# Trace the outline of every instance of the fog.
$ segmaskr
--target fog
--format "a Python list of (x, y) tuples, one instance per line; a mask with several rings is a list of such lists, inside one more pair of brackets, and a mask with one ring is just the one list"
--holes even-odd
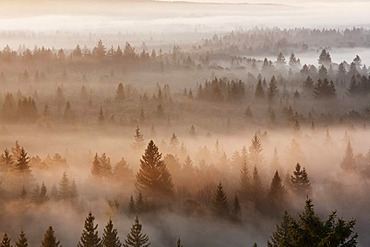
[[(175, 246), (180, 237), (182, 246), (267, 246), (267, 241), (274, 241), (285, 210), (291, 217), (288, 231), (303, 227), (299, 218), (311, 198), (318, 218), (326, 228), (314, 229), (338, 237), (338, 230), (324, 222), (333, 211), (349, 225), (337, 227), (350, 233), (343, 240), (358, 239), (352, 246), (368, 246), (370, 241), (368, 233), (370, 217), (367, 213), (370, 201), (366, 195), (370, 192), (370, 104), (370, 32), (368, 20), (369, 1), (247, 1), (156, 1), (125, 2), (117, 1), (27, 1), (2, 1), (0, 14), (0, 237), (7, 233), (13, 245), (18, 241), (20, 232), (25, 231), (29, 246), (40, 245), (49, 226), (53, 227), (57, 239), (64, 246), (74, 246), (84, 238), (83, 231), (90, 211), (94, 216), (100, 239), (110, 218), (122, 243), (128, 243), (127, 235), (137, 216), (152, 246)], [(296, 242), (290, 246), (303, 246)]]

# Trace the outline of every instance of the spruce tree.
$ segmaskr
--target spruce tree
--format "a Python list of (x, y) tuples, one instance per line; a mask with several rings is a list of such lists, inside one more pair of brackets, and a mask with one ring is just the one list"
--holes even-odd
[(62, 177), (59, 183), (59, 192), (58, 194), (60, 199), (68, 199), (70, 195), (70, 181), (68, 176), (66, 172), (64, 172)]
[(267, 98), (269, 103), (271, 104), (273, 101), (278, 92), (278, 90), (276, 80), (274, 75), (273, 77), (272, 77), (267, 90)]
[(272, 180), (270, 188), (268, 195), (270, 201), (270, 205), (273, 207), (273, 211), (279, 211), (280, 207), (284, 204), (285, 196), (285, 189), (283, 185), (282, 184), (282, 180), (279, 175), (278, 171), (276, 171)]
[(250, 189), (251, 184), (250, 177), (246, 161), (243, 161), (242, 170), (241, 168), (240, 177), (240, 189), (239, 193), (241, 197), (241, 199), (245, 201), (250, 199), (251, 187)]
[(235, 195), (232, 208), (231, 215), (233, 220), (237, 222), (241, 221), (241, 208), (239, 200), (237, 196), (238, 195)]
[(280, 224), (276, 226), (276, 231), (272, 233), (271, 239), (268, 243), (268, 247), (284, 247), (297, 246), (293, 244), (293, 240), (294, 236), (293, 235), (293, 231), (291, 230), (294, 221), (292, 217), (285, 211)]
[(177, 242), (177, 247), (183, 247), (183, 245), (181, 243), (181, 239), (179, 238)]
[(229, 206), (227, 201), (227, 197), (223, 189), (222, 183), (220, 182), (214, 195), (212, 203), (213, 206), (212, 209), (214, 215), (220, 217), (225, 218), (229, 216)]
[(309, 195), (311, 191), (311, 187), (309, 179), (306, 171), (305, 168), (301, 169), (301, 165), (298, 163), (297, 162), (294, 173), (293, 174), (290, 179), (290, 183), (291, 187), (296, 194), (305, 196)]
[(130, 233), (127, 234), (127, 239), (126, 237), (125, 242), (123, 245), (125, 247), (147, 247), (150, 245), (149, 238), (147, 235), (142, 233), (142, 226), (140, 223), (138, 218), (136, 216), (135, 221), (135, 223), (133, 224), (131, 228)]
[(104, 230), (102, 240), (102, 247), (121, 247), (122, 245), (119, 239), (117, 229), (116, 230), (113, 226), (112, 220), (110, 219), (107, 224)]
[(256, 168), (261, 168), (264, 162), (264, 159), (262, 151), (262, 145), (260, 140), (257, 135), (256, 133), (252, 139), (251, 147), (250, 145), (249, 150), (248, 160), (249, 164), (258, 167)]
[(258, 80), (258, 82), (256, 86), (255, 92), (254, 94), (257, 99), (263, 99), (265, 96), (264, 90), (262, 84), (261, 80)]
[(28, 247), (28, 239), (27, 239), (25, 234), (23, 230), (20, 233), (19, 237), (15, 245), (17, 247)]
[(173, 185), (171, 176), (165, 164), (162, 159), (162, 154), (158, 152), (158, 148), (151, 139), (148, 145), (145, 153), (140, 160), (140, 168), (136, 176), (137, 182), (136, 184), (138, 189), (143, 192), (146, 196), (153, 197), (167, 197), (172, 196), (173, 192)]
[(53, 228), (50, 225), (44, 236), (44, 239), (42, 240), (41, 247), (59, 247), (60, 245), (60, 241), (57, 241), (55, 236)]
[(356, 169), (356, 163), (354, 158), (352, 146), (350, 141), (348, 141), (347, 146), (345, 153), (345, 154), (342, 161), (340, 165), (343, 170), (348, 171), (352, 171)]
[(136, 150), (141, 150), (144, 146), (144, 139), (139, 127), (138, 125), (135, 130), (134, 141), (132, 144), (132, 148)]
[(2, 241), (0, 245), (0, 247), (11, 247), (11, 240), (6, 233), (5, 233), (3, 237)]
[(93, 164), (92, 162), (91, 172), (92, 176), (96, 177), (100, 177), (102, 174), (102, 169), (99, 157), (97, 153), (96, 153), (94, 157)]
[(131, 196), (129, 201), (128, 208), (128, 213), (131, 215), (135, 215), (137, 213), (136, 208), (135, 202), (133, 198), (133, 196)]
[(94, 225), (94, 222), (95, 218), (92, 214), (91, 211), (85, 220), (84, 228), (79, 242), (77, 246), (80, 247), (101, 247), (101, 240), (98, 235), (98, 230), (97, 232), (98, 225)]
[(29, 164), (30, 159), (29, 158), (23, 147), (22, 147), (18, 158), (16, 163), (15, 164), (15, 170), (22, 180), (22, 182), (26, 184), (30, 183), (33, 179), (33, 178)]

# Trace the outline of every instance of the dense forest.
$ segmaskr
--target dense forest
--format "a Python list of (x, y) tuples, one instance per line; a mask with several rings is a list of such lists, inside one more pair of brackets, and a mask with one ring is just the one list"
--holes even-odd
[[(91, 27), (102, 25), (107, 29), (58, 30), (63, 19), (55, 8), (49, 15), (21, 20), (14, 17), (14, 26), (5, 18), (0, 26), (0, 138), (0, 247), (57, 246), (97, 247), (200, 246), (266, 246), (270, 247), (367, 246), (370, 241), (368, 233), (370, 217), (367, 213), (370, 201), (366, 196), (370, 191), (370, 104), (370, 74), (369, 63), (370, 29), (362, 25), (335, 25), (325, 28), (294, 25), (289, 28), (259, 24), (235, 26), (219, 16), (225, 13), (241, 18), (245, 9), (250, 15), (256, 7), (256, 19), (271, 13), (293, 13), (299, 9), (291, 5), (206, 3), (137, 3), (132, 8), (114, 1), (101, 5), (96, 1), (81, 11), (81, 18)], [(43, 18), (56, 18), (56, 22), (44, 23), (52, 31), (41, 31), (16, 27), (20, 23), (44, 20)], [(42, 7), (36, 0), (32, 11), (43, 13), (59, 2), (44, 1)], [(189, 17), (198, 25), (182, 24), (185, 6), (197, 11)], [(124, 23), (136, 31), (123, 31), (120, 20), (109, 19), (101, 14), (125, 17)], [(80, 17), (77, 8), (68, 10), (71, 19)], [(163, 23), (172, 22), (166, 31), (158, 31)], [(202, 15), (222, 24), (203, 22)], [(215, 18), (210, 13), (210, 7), (215, 7)], [(98, 18), (102, 23), (93, 22), (90, 18)], [(21, 6), (19, 2), (8, 9)], [(157, 28), (148, 29), (149, 23)], [(164, 12), (154, 12), (162, 7)]]

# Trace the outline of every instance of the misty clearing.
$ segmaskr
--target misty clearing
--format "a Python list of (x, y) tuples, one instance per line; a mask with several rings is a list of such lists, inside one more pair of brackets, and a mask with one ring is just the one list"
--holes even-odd
[(369, 246), (370, 168), (370, 30), (368, 19), (369, 1), (310, 1), (303, 3), (295, 0), (249, 1), (127, 1), (7, 0), (0, 3), (0, 247), (62, 247), (157, 247), (161, 246), (194, 247), (204, 246), (221, 247), (332, 247)]

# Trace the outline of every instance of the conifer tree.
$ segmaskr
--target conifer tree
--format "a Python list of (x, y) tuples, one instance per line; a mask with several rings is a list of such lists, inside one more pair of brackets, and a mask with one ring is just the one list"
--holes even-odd
[(104, 230), (102, 240), (102, 247), (121, 247), (122, 245), (119, 239), (117, 229), (114, 228), (112, 220), (110, 219), (107, 224)]
[(102, 124), (100, 125), (104, 124), (105, 120), (105, 118), (104, 113), (102, 108), (101, 106), (98, 114), (98, 120), (99, 124)]
[(92, 176), (96, 177), (100, 177), (102, 173), (102, 170), (100, 160), (98, 154), (96, 153), (94, 157), (94, 159), (92, 165), (91, 172)]
[(231, 215), (233, 220), (238, 222), (241, 221), (241, 208), (239, 200), (237, 196), (238, 195), (235, 195), (232, 208)]
[(44, 239), (42, 240), (41, 247), (59, 247), (60, 245), (60, 241), (57, 241), (55, 236), (53, 228), (50, 225), (44, 236)]
[(227, 197), (223, 189), (222, 183), (220, 182), (214, 195), (212, 203), (213, 206), (212, 210), (215, 216), (225, 218), (229, 216), (229, 206), (227, 201)]
[(134, 141), (132, 144), (132, 148), (136, 150), (141, 150), (144, 146), (144, 139), (139, 127), (138, 125), (135, 130)]
[(131, 197), (130, 195), (130, 198), (128, 206), (128, 213), (131, 215), (135, 215), (137, 212), (135, 202), (132, 195)]
[(17, 160), (15, 164), (15, 170), (22, 180), (23, 183), (26, 184), (30, 183), (33, 179), (33, 178), (29, 164), (30, 159), (29, 158), (23, 147), (22, 147)]
[(183, 245), (181, 243), (181, 239), (179, 238), (177, 242), (177, 247), (183, 247)]
[(116, 101), (121, 102), (125, 99), (124, 88), (122, 83), (120, 83), (117, 88), (116, 92), (116, 96), (115, 97)]
[(251, 147), (250, 145), (249, 150), (248, 160), (249, 164), (258, 167), (256, 168), (261, 168), (262, 164), (263, 166), (264, 159), (262, 151), (262, 145), (260, 140), (257, 135), (256, 133), (252, 139)]
[(282, 180), (279, 175), (278, 171), (276, 171), (272, 180), (269, 193), (268, 194), (269, 199), (272, 207), (278, 211), (279, 208), (283, 205), (285, 198), (285, 189), (283, 185), (282, 184)]
[(271, 104), (273, 101), (278, 92), (278, 90), (276, 80), (274, 75), (273, 77), (272, 77), (267, 90), (267, 98), (269, 103)]
[(343, 170), (348, 171), (352, 171), (356, 169), (356, 163), (354, 158), (352, 146), (350, 141), (348, 141), (346, 149), (345, 154), (342, 161), (340, 165)]
[(306, 171), (305, 168), (301, 169), (301, 165), (298, 163), (297, 162), (295, 169), (294, 173), (293, 171), (293, 176), (291, 176), (290, 183), (291, 187), (296, 194), (305, 196), (309, 195), (311, 191), (311, 187), (309, 179)]
[(3, 237), (2, 241), (0, 245), (0, 247), (11, 247), (11, 240), (6, 233), (5, 233)]
[(98, 225), (94, 224), (95, 217), (91, 214), (91, 211), (85, 220), (84, 228), (79, 242), (77, 246), (80, 247), (101, 247), (101, 240), (98, 235), (98, 230), (97, 232)]
[(62, 177), (59, 183), (59, 192), (58, 194), (60, 199), (68, 199), (70, 195), (70, 181), (68, 176), (66, 172), (64, 172)]
[(162, 159), (162, 154), (158, 152), (158, 148), (151, 139), (148, 145), (145, 153), (140, 160), (140, 168), (136, 176), (137, 182), (137, 186), (140, 191), (143, 191), (146, 196), (161, 197), (170, 197), (173, 193), (173, 185), (171, 176), (165, 164)]
[(124, 243), (123, 246), (126, 247), (147, 247), (150, 245), (149, 238), (147, 235), (142, 233), (142, 226), (140, 223), (138, 218), (136, 216), (135, 221), (135, 223), (133, 224), (131, 228), (130, 233), (128, 233)]
[(251, 189), (251, 198), (255, 203), (257, 207), (259, 207), (262, 200), (263, 190), (261, 178), (260, 178), (257, 167), (254, 167), (252, 178)]
[(136, 204), (136, 213), (139, 214), (145, 212), (147, 208), (146, 206), (146, 202), (145, 202), (142, 194), (141, 192), (141, 190), (137, 196), (135, 206)]
[(23, 230), (20, 233), (19, 237), (15, 245), (17, 247), (28, 247), (28, 239), (27, 239), (25, 234)]
[(251, 188), (249, 187), (251, 186), (250, 177), (246, 161), (243, 161), (242, 170), (241, 168), (240, 177), (240, 195), (242, 199), (242, 200), (246, 200), (250, 199)]
[(259, 79), (256, 87), (255, 92), (254, 94), (257, 99), (261, 99), (265, 97), (264, 89), (263, 88), (261, 79), (260, 81)]
[(272, 233), (271, 239), (268, 243), (268, 247), (282, 247), (297, 246), (293, 244), (293, 239), (294, 237), (291, 230), (293, 224), (293, 220), (291, 216), (285, 210), (282, 220), (281, 224), (276, 226), (276, 231)]

